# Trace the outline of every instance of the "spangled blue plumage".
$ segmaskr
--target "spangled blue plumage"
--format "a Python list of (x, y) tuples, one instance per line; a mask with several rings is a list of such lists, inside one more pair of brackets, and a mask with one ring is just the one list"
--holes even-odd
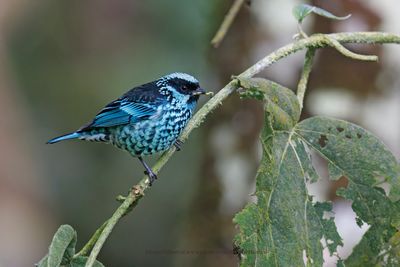
[(193, 114), (199, 95), (206, 92), (200, 88), (198, 81), (193, 77), (184, 73), (174, 73), (169, 75), (162, 77), (155, 81), (133, 88), (118, 99), (112, 102), (102, 109), (95, 117), (92, 122), (73, 133), (52, 139), (47, 143), (53, 143), (68, 139), (78, 138), (83, 140), (98, 141), (109, 143), (127, 151), (132, 155), (137, 157), (141, 160), (150, 176), (150, 183), (155, 176), (141, 158), (141, 156), (161, 152), (166, 150), (176, 143), (179, 136)]
[(151, 82), (134, 88), (125, 94), (120, 98), (112, 102), (102, 109), (89, 126), (92, 127), (108, 127), (133, 123), (147, 119), (157, 111), (157, 107), (163, 105), (167, 104), (167, 98), (160, 93), (160, 89), (156, 84), (156, 82)]

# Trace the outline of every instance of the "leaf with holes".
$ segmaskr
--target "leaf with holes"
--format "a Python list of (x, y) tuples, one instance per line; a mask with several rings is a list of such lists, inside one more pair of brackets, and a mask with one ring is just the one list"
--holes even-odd
[(292, 11), (293, 15), (299, 23), (303, 23), (302, 22), (306, 17), (312, 13), (314, 13), (327, 18), (331, 19), (340, 20), (344, 20), (350, 18), (351, 14), (342, 17), (333, 15), (333, 14), (321, 8), (314, 6), (306, 4), (299, 4), (294, 7)]
[(331, 213), (331, 207), (329, 203), (320, 203), (314, 202), (307, 192), (306, 183), (317, 180), (317, 175), (313, 167), (305, 144), (299, 136), (295, 134), (294, 128), (299, 119), (300, 110), (297, 98), (292, 91), (277, 84), (261, 79), (251, 79), (247, 80), (240, 80), (240, 86), (246, 90), (251, 90), (248, 96), (259, 95), (251, 91), (257, 91), (264, 94), (265, 102), (265, 122), (261, 137), (263, 152), (263, 158), (257, 175), (256, 204), (250, 204), (233, 219), (240, 227), (240, 232), (235, 241), (240, 248), (243, 266), (304, 266), (304, 259), (318, 266), (322, 265), (323, 261), (322, 252), (323, 248), (321, 240), (329, 240), (328, 247), (332, 254), (341, 242), (340, 238), (336, 231), (333, 219), (325, 215)]
[[(257, 202), (248, 204), (246, 208), (235, 216), (234, 221), (241, 230), (234, 240), (241, 254), (241, 266), (300, 266), (304, 265), (323, 266), (323, 250), (326, 246), (332, 256), (338, 245), (342, 245), (341, 239), (336, 230), (331, 211), (331, 204), (327, 202), (320, 203), (314, 201), (307, 191), (307, 184), (316, 182), (319, 178), (313, 167), (309, 151), (313, 149), (327, 159), (331, 176), (336, 179), (344, 175), (350, 179), (349, 186), (338, 193), (342, 196), (353, 201), (353, 208), (361, 220), (372, 226), (354, 251), (358, 259), (375, 260), (370, 255), (379, 255), (393, 239), (399, 216), (398, 202), (400, 185), (398, 179), (400, 175), (399, 165), (393, 156), (379, 140), (364, 129), (344, 121), (321, 117), (310, 118), (299, 123), (299, 112), (296, 96), (288, 89), (275, 90), (276, 84), (261, 79), (251, 80), (239, 83), (246, 90), (257, 90), (265, 96), (265, 121), (261, 136), (263, 156), (256, 180), (256, 192)], [(351, 266), (361, 266), (363, 262), (353, 262), (351, 256), (346, 263)], [(383, 184), (390, 186), (390, 192), (385, 192), (382, 188)], [(250, 93), (250, 96), (255, 95), (259, 98), (258, 94)]]
[(301, 137), (307, 145), (321, 154), (328, 162), (330, 175), (337, 179), (340, 173), (348, 179), (349, 183), (347, 187), (339, 190), (337, 194), (352, 201), (352, 207), (358, 216), (357, 221), (366, 223), (371, 226), (366, 233), (359, 244), (355, 248), (352, 255), (345, 262), (346, 266), (362, 266), (368, 263), (378, 264), (383, 262), (383, 258), (379, 256), (386, 251), (390, 250), (389, 242), (396, 233), (400, 223), (400, 167), (395, 158), (380, 140), (364, 129), (360, 127), (345, 121), (322, 117), (314, 117), (303, 121), (296, 126), (296, 134)]

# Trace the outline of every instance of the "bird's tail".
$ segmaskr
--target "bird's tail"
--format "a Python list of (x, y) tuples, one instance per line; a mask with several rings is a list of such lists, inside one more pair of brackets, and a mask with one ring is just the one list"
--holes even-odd
[(74, 132), (72, 133), (66, 134), (52, 139), (48, 141), (47, 140), (47, 144), (52, 144), (65, 140), (78, 138), (83, 134), (75, 132)]

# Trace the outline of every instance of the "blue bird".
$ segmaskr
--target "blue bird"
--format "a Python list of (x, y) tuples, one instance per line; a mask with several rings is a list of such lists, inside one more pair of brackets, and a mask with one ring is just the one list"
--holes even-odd
[(145, 171), (149, 178), (149, 184), (152, 185), (157, 176), (145, 162), (142, 157), (143, 156), (165, 151), (174, 145), (179, 150), (182, 143), (178, 138), (192, 116), (194, 112), (199, 96), (206, 93), (200, 86), (198, 80), (186, 73), (172, 73), (156, 80), (133, 88), (118, 99), (110, 103), (101, 110), (95, 117), (91, 123), (83, 126), (76, 131), (50, 140), (46, 143), (50, 144), (69, 139), (77, 139), (102, 142), (110, 144), (127, 151), (133, 156), (138, 158), (144, 167)]

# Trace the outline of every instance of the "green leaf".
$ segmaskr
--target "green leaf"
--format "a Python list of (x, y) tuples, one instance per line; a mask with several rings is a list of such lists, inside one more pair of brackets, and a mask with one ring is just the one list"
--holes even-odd
[[(89, 257), (84, 256), (80, 256), (74, 257), (75, 252), (75, 248), (77, 240), (77, 235), (75, 230), (69, 225), (61, 225), (57, 231), (54, 236), (51, 244), (49, 248), (49, 253), (35, 266), (42, 267), (56, 267), (60, 266), (67, 267), (84, 267)], [(95, 267), (105, 267), (102, 263), (96, 260), (93, 265)]]
[(48, 265), (48, 255), (44, 256), (37, 264), (34, 265), (37, 267), (47, 267)]
[(316, 179), (317, 175), (313, 167), (305, 144), (294, 132), (294, 127), (299, 119), (300, 111), (297, 98), (292, 91), (274, 83), (260, 79), (253, 79), (246, 84), (240, 83), (243, 88), (264, 92), (265, 102), (265, 122), (261, 137), (263, 152), (263, 157), (257, 176), (256, 191), (257, 203), (250, 204), (241, 212), (235, 216), (234, 220), (240, 227), (240, 232), (234, 242), (243, 250), (241, 266), (304, 266), (303, 256), (305, 255), (309, 263), (313, 262), (317, 266), (321, 266), (323, 262), (322, 253), (323, 247), (320, 240), (324, 238), (328, 241), (328, 248), (332, 253), (341, 242), (332, 218), (325, 218), (324, 214), (331, 213), (331, 204), (314, 202), (307, 192), (306, 184)]
[(400, 266), (400, 232), (398, 231), (389, 241), (389, 243), (387, 249), (387, 253), (383, 253), (380, 257), (380, 262), (385, 263), (386, 263), (386, 266)]
[[(79, 256), (77, 257), (73, 257), (69, 262), (61, 266), (70, 267), (84, 267), (88, 259), (88, 257), (84, 256)], [(35, 265), (38, 267), (49, 267), (53, 265), (48, 265), (48, 257), (47, 255), (37, 264)], [(100, 262), (97, 260), (96, 260), (93, 265), (93, 267), (104, 267), (104, 265)]]
[[(78, 256), (80, 257), (73, 258), (68, 266), (69, 267), (84, 267), (88, 259), (88, 257), (82, 256)], [(104, 265), (100, 262), (96, 260), (93, 265), (93, 267), (104, 267)]]
[[(348, 178), (349, 182), (348, 186), (339, 190), (337, 194), (352, 201), (352, 208), (356, 212), (359, 221), (365, 222), (371, 225), (361, 241), (354, 250), (352, 255), (345, 262), (346, 266), (361, 266), (370, 263), (378, 264), (381, 260), (379, 256), (388, 246), (389, 241), (397, 231), (396, 229), (399, 225), (400, 204), (399, 200), (400, 196), (400, 167), (395, 158), (380, 140), (364, 129), (351, 123), (339, 120), (321, 117), (314, 117), (301, 122), (296, 129), (297, 134), (311, 147), (320, 153), (337, 170), (341, 170), (342, 174)], [(390, 192), (386, 193), (382, 188), (383, 183), (390, 186)]]
[(306, 17), (312, 13), (314, 13), (327, 18), (332, 19), (339, 20), (343, 20), (347, 19), (352, 15), (342, 16), (343, 17), (333, 15), (333, 14), (321, 8), (306, 4), (301, 4), (294, 6), (294, 7), (292, 11), (293, 15), (299, 23), (303, 23), (302, 22)]
[[(400, 224), (399, 194), (400, 190), (400, 168), (398, 162), (380, 140), (362, 128), (344, 121), (321, 117), (314, 117), (298, 123), (299, 114), (291, 91), (285, 89), (283, 93), (272, 89), (276, 84), (256, 79), (240, 84), (243, 88), (264, 93), (265, 104), (265, 121), (261, 136), (263, 155), (256, 179), (256, 203), (248, 204), (233, 220), (241, 229), (234, 241), (242, 253), (241, 266), (322, 266), (323, 260), (322, 251), (326, 246), (331, 254), (335, 252), (338, 245), (343, 245), (332, 217), (331, 204), (327, 202), (320, 203), (313, 201), (307, 190), (307, 185), (320, 179), (311, 162), (310, 150), (314, 150), (328, 160), (330, 177), (335, 180), (344, 175), (350, 180), (348, 186), (337, 193), (353, 202), (353, 208), (361, 222), (366, 222), (371, 226), (354, 252), (345, 262), (347, 266), (365, 266), (369, 262), (380, 263), (384, 257), (377, 257), (385, 251), (394, 250), (390, 242), (395, 243), (393, 236), (397, 233), (396, 229)], [(385, 192), (382, 188), (383, 181), (390, 186), (390, 192)], [(284, 121), (289, 123), (282, 123), (281, 118), (285, 117)]]
[[(392, 154), (380, 140), (366, 130), (354, 124), (345, 121), (324, 117), (314, 117), (300, 122), (296, 127), (296, 132), (307, 144), (318, 152), (327, 159), (331, 166), (330, 170), (336, 169), (336, 173), (340, 172), (348, 178), (350, 183), (345, 192), (353, 190), (361, 191), (364, 189), (372, 192), (371, 188), (377, 188), (384, 182), (390, 183), (391, 187), (389, 197), (394, 201), (400, 200), (400, 169), (399, 164)], [(367, 188), (362, 187), (367, 185)]]
[(68, 262), (72, 258), (75, 253), (75, 248), (77, 240), (77, 235), (75, 230), (69, 225), (61, 225), (55, 234), (49, 249), (49, 253), (48, 266), (57, 266), (60, 264), (64, 264)]
[(267, 112), (271, 113), (271, 124), (277, 129), (289, 129), (293, 127), (300, 118), (300, 108), (298, 100), (295, 94), (289, 89), (277, 83), (261, 78), (237, 78), (239, 85), (243, 90), (240, 91), (241, 98), (242, 97), (254, 98), (260, 100), (265, 100), (265, 104), (267, 108)]
[(310, 5), (304, 4), (300, 4), (293, 7), (292, 12), (293, 15), (300, 24), (304, 19), (305, 18), (310, 14), (311, 14), (314, 7)]
[(54, 236), (51, 244), (49, 250), (47, 262), (47, 266), (52, 267), (68, 264), (71, 259), (75, 253), (75, 248), (77, 239), (77, 235), (75, 230), (71, 226), (67, 225), (61, 225), (57, 231)]

